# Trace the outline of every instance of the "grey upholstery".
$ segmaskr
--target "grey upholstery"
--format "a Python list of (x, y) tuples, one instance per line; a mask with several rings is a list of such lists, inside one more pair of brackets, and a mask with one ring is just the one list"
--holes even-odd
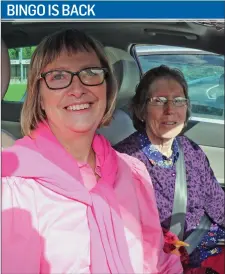
[(117, 143), (127, 137), (135, 131), (133, 124), (131, 119), (127, 113), (121, 109), (129, 104), (129, 100), (134, 94), (136, 86), (139, 83), (140, 77), (139, 71), (136, 63), (132, 57), (126, 52), (122, 50), (110, 47), (106, 47), (105, 51), (112, 66), (118, 83), (118, 93), (117, 108), (114, 113), (112, 121), (109, 126), (102, 128), (98, 130), (99, 133), (104, 135), (111, 143), (113, 145)]
[[(3, 99), (7, 91), (10, 80), (10, 61), (7, 47), (3, 40), (1, 40), (1, 99)], [(10, 133), (4, 130), (2, 130), (1, 133), (1, 147), (4, 148), (11, 146), (14, 143), (15, 139)]]
[(2, 149), (9, 147), (13, 145), (15, 141), (15, 138), (8, 132), (2, 129), (1, 132), (1, 145)]
[(1, 98), (2, 100), (8, 88), (9, 83), (10, 79), (10, 61), (7, 47), (4, 41), (2, 39), (1, 42)]
[(122, 108), (128, 104), (130, 99), (134, 94), (136, 86), (139, 83), (140, 79), (140, 75), (138, 67), (136, 63), (129, 53), (120, 49), (109, 47), (105, 47), (105, 51), (109, 61), (112, 66), (118, 83), (118, 87), (119, 91), (118, 96), (117, 108)]
[(99, 129), (98, 132), (99, 133), (105, 136), (110, 142), (113, 145), (117, 144), (120, 140), (121, 141), (127, 137), (135, 131), (132, 121), (128, 114), (122, 110), (118, 109), (114, 112), (113, 117), (113, 118), (109, 126), (105, 127)]

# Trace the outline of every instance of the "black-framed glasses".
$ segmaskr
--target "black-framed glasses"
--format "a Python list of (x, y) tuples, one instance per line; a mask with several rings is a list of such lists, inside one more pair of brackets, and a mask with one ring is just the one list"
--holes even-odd
[(44, 79), (46, 84), (49, 89), (55, 90), (62, 89), (66, 88), (71, 85), (74, 76), (77, 76), (83, 85), (90, 86), (97, 86), (102, 84), (106, 78), (108, 71), (106, 68), (96, 67), (89, 67), (81, 70), (77, 72), (74, 72), (66, 70), (53, 70), (43, 73), (42, 72), (38, 79)]
[(176, 97), (171, 100), (167, 99), (169, 98), (163, 97), (152, 97), (148, 99), (149, 104), (155, 106), (163, 106), (167, 105), (170, 100), (172, 102), (174, 106), (179, 107), (180, 107), (184, 106), (188, 104), (188, 99), (184, 97)]

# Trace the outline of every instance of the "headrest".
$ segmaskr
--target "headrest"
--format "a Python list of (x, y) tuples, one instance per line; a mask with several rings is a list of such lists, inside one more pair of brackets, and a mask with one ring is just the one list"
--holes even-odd
[(1, 40), (1, 98), (2, 100), (4, 96), (8, 88), (8, 87), (10, 80), (10, 61), (8, 51), (8, 49), (6, 45), (2, 39)]
[(113, 118), (109, 126), (104, 127), (100, 128), (97, 132), (100, 134), (104, 135), (110, 142), (113, 146), (114, 145), (121, 141), (130, 135), (135, 131), (132, 121), (128, 114), (122, 110), (118, 109), (114, 112), (113, 117)]
[(140, 80), (140, 75), (138, 67), (135, 61), (129, 53), (123, 50), (111, 47), (105, 47), (105, 52), (111, 65), (112, 65), (118, 84), (119, 93), (118, 94), (118, 101), (117, 107), (120, 108), (127, 105), (128, 102), (134, 94), (135, 90), (136, 87)]

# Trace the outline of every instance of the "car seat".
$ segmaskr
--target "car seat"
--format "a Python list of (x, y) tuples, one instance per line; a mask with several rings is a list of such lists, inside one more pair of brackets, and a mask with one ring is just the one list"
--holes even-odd
[(135, 131), (132, 121), (130, 117), (124, 110), (129, 104), (131, 97), (134, 95), (136, 86), (140, 80), (140, 75), (138, 67), (135, 61), (129, 53), (123, 50), (110, 47), (105, 47), (105, 51), (109, 61), (112, 66), (118, 85), (118, 96), (116, 109), (113, 115), (113, 118), (109, 126), (100, 128), (97, 132), (103, 135), (114, 145), (127, 137)]
[[(10, 61), (8, 51), (8, 49), (4, 41), (2, 39), (1, 41), (1, 99), (3, 99), (7, 91), (10, 80)], [(15, 138), (7, 131), (2, 129), (1, 132), (1, 147), (4, 148), (8, 147), (13, 145), (15, 141)]]

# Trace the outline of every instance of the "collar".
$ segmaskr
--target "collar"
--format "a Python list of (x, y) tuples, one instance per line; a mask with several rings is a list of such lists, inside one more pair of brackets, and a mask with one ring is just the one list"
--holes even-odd
[(174, 140), (172, 146), (172, 154), (169, 158), (163, 155), (150, 141), (146, 133), (147, 132), (139, 132), (138, 134), (139, 144), (143, 152), (147, 157), (151, 163), (152, 165), (156, 165), (165, 168), (169, 168), (173, 166), (176, 162), (179, 156), (179, 151), (178, 142), (176, 138)]

